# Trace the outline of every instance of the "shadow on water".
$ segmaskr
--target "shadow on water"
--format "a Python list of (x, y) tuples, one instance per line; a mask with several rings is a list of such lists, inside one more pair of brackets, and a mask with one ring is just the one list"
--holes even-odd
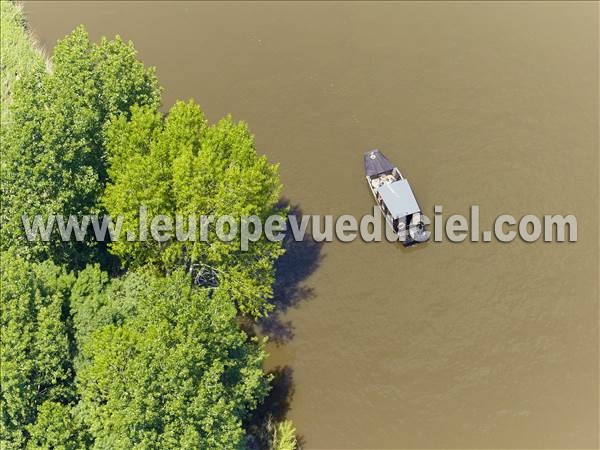
[(415, 253), (422, 250), (426, 248), (430, 245), (430, 244), (429, 240), (425, 242), (417, 243), (409, 246), (407, 247), (401, 244), (402, 243), (397, 243), (398, 248), (402, 253), (407, 254)]
[[(255, 331), (268, 338), (277, 345), (285, 344), (295, 337), (292, 321), (282, 318), (288, 310), (296, 307), (302, 302), (314, 297), (314, 290), (303, 284), (318, 267), (322, 259), (321, 251), (323, 243), (314, 241), (308, 228), (302, 240), (295, 241), (289, 222), (283, 245), (287, 252), (276, 262), (273, 304), (275, 308), (269, 316), (260, 320), (255, 329), (250, 329), (248, 322), (242, 325), (250, 335)], [(247, 448), (254, 450), (268, 449), (270, 438), (277, 423), (286, 419), (294, 392), (293, 369), (288, 366), (277, 366), (268, 373), (272, 376), (271, 387), (268, 396), (247, 421), (248, 440)], [(301, 223), (302, 213), (299, 207), (282, 201), (279, 206), (289, 208), (288, 216), (296, 215), (297, 223)], [(300, 449), (304, 443), (303, 436), (297, 436)]]
[[(270, 341), (280, 345), (290, 341), (294, 336), (294, 328), (291, 321), (282, 319), (286, 312), (291, 308), (297, 307), (300, 303), (314, 297), (313, 289), (302, 284), (318, 267), (322, 259), (321, 250), (323, 243), (314, 241), (310, 235), (308, 227), (302, 241), (295, 241), (289, 222), (283, 246), (287, 252), (277, 261), (274, 288), (274, 296), (272, 301), (275, 307), (269, 317), (259, 320), (258, 329), (261, 334), (269, 337)], [(296, 215), (297, 223), (301, 224), (302, 212), (298, 206), (291, 206), (288, 215)], [(288, 204), (284, 203), (284, 207)]]
[(286, 414), (289, 410), (294, 391), (293, 376), (293, 369), (288, 366), (278, 366), (269, 372), (273, 377), (271, 384), (272, 387), (267, 398), (261, 407), (263, 413), (269, 414), (274, 421), (278, 422), (285, 419)]
[[(270, 371), (268, 375), (272, 376), (271, 389), (265, 400), (254, 412), (248, 423), (248, 436), (247, 448), (251, 450), (266, 450), (270, 448), (269, 442), (273, 434), (273, 431), (276, 424), (286, 419), (294, 392), (293, 373), (293, 369), (288, 366), (278, 366)], [(297, 436), (298, 444), (301, 449), (304, 442), (303, 436)]]

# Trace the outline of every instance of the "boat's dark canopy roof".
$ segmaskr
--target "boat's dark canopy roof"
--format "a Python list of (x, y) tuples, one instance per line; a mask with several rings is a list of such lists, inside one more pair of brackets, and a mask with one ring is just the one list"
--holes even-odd
[(385, 156), (379, 151), (379, 150), (375, 149), (364, 153), (364, 158), (365, 174), (369, 177), (376, 176), (382, 173), (391, 171), (395, 168)]

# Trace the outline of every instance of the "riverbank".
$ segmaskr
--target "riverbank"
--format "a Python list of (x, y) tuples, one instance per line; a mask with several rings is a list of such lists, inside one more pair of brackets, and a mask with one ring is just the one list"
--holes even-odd
[(7, 1), (0, 1), (0, 7), (1, 27), (0, 31), (2, 70), (1, 93), (1, 117), (2, 125), (6, 124), (9, 119), (9, 109), (11, 101), (11, 95), (15, 80), (27, 73), (49, 66), (49, 62), (28, 29), (22, 5)]
[[(253, 213), (267, 216), (278, 211), (280, 183), (277, 166), (256, 152), (253, 136), (244, 122), (233, 122), (230, 116), (209, 125), (196, 102), (175, 102), (167, 118), (160, 112), (161, 90), (154, 68), (146, 66), (131, 43), (116, 37), (93, 41), (82, 24), (66, 34), (52, 49), (53, 71), (49, 70), (27, 33), (24, 17), (17, 5), (3, 3), (3, 22), (2, 71), (7, 120), (2, 123), (2, 225), (1, 298), (2, 371), (0, 448), (104, 447), (117, 448), (251, 448), (293, 450), (298, 446), (292, 423), (261, 408), (270, 389), (271, 376), (262, 369), (266, 355), (264, 341), (247, 335), (237, 323), (240, 316), (255, 320), (269, 312), (276, 258), (284, 252), (279, 243), (262, 240), (245, 253), (236, 253), (236, 246), (181, 248), (158, 246), (132, 249), (134, 242), (122, 247), (89, 239), (24, 241), (18, 221), (24, 212), (35, 210), (45, 217), (57, 211), (88, 213), (102, 209), (123, 214), (129, 206), (150, 203), (166, 212), (169, 207), (198, 209), (228, 204), (227, 211), (237, 217), (251, 205)], [(189, 197), (183, 186), (193, 185), (205, 195)], [(148, 119), (153, 121), (153, 135), (145, 134)], [(192, 174), (180, 167), (197, 167)]]
[(273, 161), (279, 161), (284, 195), (300, 205), (304, 214), (369, 214), (374, 201), (364, 181), (361, 152), (371, 147), (382, 148), (412, 182), (424, 209), (442, 203), (444, 211), (469, 216), (468, 204), (481, 205), (481, 224), (493, 224), (497, 214), (575, 214), (578, 220), (578, 243), (439, 243), (408, 255), (390, 243), (324, 243), (318, 252), (300, 250), (288, 267), (297, 268), (294, 302), (272, 327), (281, 338), (268, 344), (268, 368), (285, 367), (295, 386), (289, 412), (309, 448), (597, 448), (598, 348), (598, 204), (598, 137), (598, 6), (593, 3), (468, 3), (433, 2), (264, 3), (148, 2), (96, 2), (30, 2), (25, 8), (38, 37), (50, 47), (79, 23), (86, 23), (94, 39), (119, 33), (135, 42), (143, 60), (158, 67), (167, 106), (178, 98), (198, 97), (212, 122), (228, 113), (247, 120), (257, 138), (257, 145)]

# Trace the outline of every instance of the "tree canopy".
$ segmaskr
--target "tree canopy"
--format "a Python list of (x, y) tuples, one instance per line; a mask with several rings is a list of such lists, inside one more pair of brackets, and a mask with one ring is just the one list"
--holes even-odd
[[(106, 212), (125, 215), (124, 230), (138, 231), (137, 216), (139, 205), (147, 205), (149, 218), (154, 214), (260, 216), (286, 212), (276, 207), (280, 191), (278, 168), (256, 153), (253, 137), (244, 122), (235, 123), (229, 116), (209, 126), (197, 104), (178, 102), (164, 118), (159, 109), (160, 89), (153, 70), (140, 63), (133, 45), (118, 38), (92, 43), (82, 26), (59, 42), (48, 65), (25, 32), (23, 16), (13, 2), (2, 2), (2, 121), (0, 268), (2, 314), (0, 320), (1, 346), (0, 447), (10, 449), (131, 449), (238, 449), (246, 447), (246, 420), (268, 392), (270, 377), (263, 372), (264, 342), (247, 335), (238, 324), (239, 312), (258, 316), (268, 312), (274, 274), (273, 263), (283, 251), (280, 243), (260, 239), (242, 253), (239, 238), (229, 244), (217, 241), (212, 230), (207, 242), (113, 242), (110, 249), (120, 263), (120, 270), (105, 271), (106, 246), (89, 238), (81, 242), (62, 242), (56, 232), (49, 242), (26, 242), (21, 216), (60, 214), (79, 216)], [(278, 442), (292, 442), (288, 428), (280, 432)]]
[[(269, 215), (284, 213), (277, 206), (281, 188), (277, 166), (269, 163), (266, 158), (257, 154), (253, 137), (244, 122), (235, 123), (229, 116), (212, 125), (208, 125), (199, 106), (191, 102), (176, 102), (165, 119), (154, 107), (133, 107), (131, 117), (120, 116), (111, 121), (106, 130), (109, 180), (101, 202), (113, 218), (120, 214), (125, 217), (123, 229), (137, 233), (139, 229), (139, 206), (146, 205), (148, 221), (155, 215), (165, 215), (174, 220), (178, 214), (182, 217), (182, 232), (189, 232), (188, 217), (192, 216), (197, 219), (197, 235), (201, 230), (200, 215), (231, 216), (239, 221), (241, 217), (255, 215), (264, 221)], [(272, 296), (273, 263), (283, 252), (281, 244), (262, 238), (252, 244), (246, 252), (241, 250), (239, 233), (232, 242), (223, 242), (216, 238), (214, 223), (205, 241), (180, 242), (173, 238), (168, 242), (158, 242), (152, 239), (142, 242), (127, 242), (123, 240), (111, 243), (111, 251), (133, 267), (150, 264), (165, 272), (184, 266), (192, 274), (200, 285), (217, 285), (234, 298), (242, 312), (258, 316), (270, 310), (267, 301)]]
[(46, 216), (50, 214), (74, 215), (81, 216), (99, 211), (98, 198), (106, 181), (104, 125), (110, 118), (128, 114), (133, 104), (159, 106), (160, 90), (153, 69), (147, 69), (138, 59), (133, 45), (125, 43), (118, 37), (113, 40), (102, 39), (99, 44), (92, 44), (84, 28), (80, 26), (56, 45), (51, 61), (51, 71), (35, 70), (27, 73), (15, 84), (10, 109), (11, 122), (3, 136), (3, 145), (1, 194), (3, 199), (2, 216), (2, 250), (15, 246), (21, 254), (41, 260), (46, 258), (75, 267), (84, 267), (95, 244), (90, 238), (85, 242), (62, 242), (57, 235), (48, 242), (41, 241), (27, 242), (23, 233), (22, 214)]
[(0, 14), (2, 18), (2, 25), (0, 29), (1, 79), (1, 116), (2, 130), (10, 124), (9, 109), (12, 98), (12, 93), (16, 80), (34, 72), (45, 70), (45, 60), (41, 51), (33, 45), (27, 30), (24, 16), (20, 6), (4, 0), (0, 4)]
[[(217, 449), (240, 447), (244, 437), (242, 421), (266, 395), (269, 382), (261, 370), (265, 354), (261, 344), (255, 339), (249, 339), (236, 323), (236, 309), (227, 297), (193, 286), (189, 276), (180, 269), (168, 277), (157, 277), (144, 270), (134, 272), (107, 285), (97, 267), (89, 267), (79, 278), (74, 289), (73, 309), (76, 334), (81, 345), (81, 357), (78, 363), (78, 385), (81, 398), (80, 412), (94, 440), (94, 448), (194, 448)], [(99, 305), (94, 312), (90, 321), (90, 305)]]
[(23, 447), (27, 440), (26, 427), (36, 422), (39, 408), (47, 408), (47, 402), (69, 405), (75, 400), (73, 359), (74, 344), (70, 329), (69, 299), (74, 277), (49, 261), (42, 263), (29, 263), (9, 252), (3, 252), (1, 259), (1, 285), (2, 315), (0, 320), (1, 328), (1, 343), (2, 391), (0, 399), (2, 423), (1, 442), (9, 448)]
[(73, 448), (87, 447), (124, 449), (135, 448), (203, 448), (210, 449), (239, 448), (245, 440), (243, 421), (264, 398), (268, 390), (268, 377), (261, 371), (265, 355), (263, 343), (246, 335), (236, 322), (236, 308), (228, 296), (216, 291), (194, 286), (190, 277), (180, 269), (166, 277), (157, 276), (146, 269), (131, 272), (123, 278), (110, 279), (97, 265), (86, 268), (76, 277), (50, 262), (30, 263), (7, 253), (12, 263), (2, 260), (2, 444), (8, 448), (34, 447)]

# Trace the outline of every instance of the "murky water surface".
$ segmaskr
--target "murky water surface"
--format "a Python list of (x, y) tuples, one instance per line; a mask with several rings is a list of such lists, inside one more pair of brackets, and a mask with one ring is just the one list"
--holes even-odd
[(145, 63), (157, 66), (168, 106), (176, 99), (196, 98), (212, 121), (227, 113), (250, 122), (261, 151), (280, 164), (286, 197), (306, 214), (366, 214), (374, 203), (363, 178), (361, 152), (374, 147), (382, 149), (410, 181), (425, 211), (432, 214), (434, 204), (443, 204), (444, 214), (467, 213), (469, 204), (480, 204), (483, 230), (500, 214), (576, 214), (580, 240), (575, 244), (431, 243), (409, 252), (393, 244), (337, 243), (300, 246), (286, 265), (286, 288), (280, 296), (289, 307), (273, 328), (282, 344), (271, 344), (269, 367), (282, 366), (293, 380), (294, 390), (289, 412), (309, 448), (598, 448), (598, 4), (438, 3), (290, 3), (28, 2), (25, 6), (35, 33), (47, 48), (81, 22), (95, 38), (117, 34), (134, 41)]

